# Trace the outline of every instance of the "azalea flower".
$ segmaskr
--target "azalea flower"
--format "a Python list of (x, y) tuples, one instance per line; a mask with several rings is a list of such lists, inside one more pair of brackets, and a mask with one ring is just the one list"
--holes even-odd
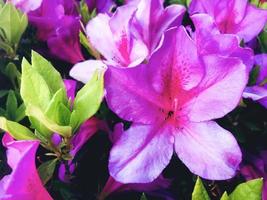
[[(221, 127), (212, 120), (223, 117), (237, 106), (248, 78), (247, 70), (241, 59), (236, 57), (224, 56), (214, 53), (202, 55), (198, 53), (197, 45), (189, 36), (184, 27), (170, 29), (165, 32), (164, 39), (161, 47), (153, 53), (148, 63), (132, 68), (123, 69), (111, 67), (107, 70), (105, 77), (106, 98), (109, 108), (124, 120), (133, 122), (130, 128), (123, 133), (115, 143), (110, 153), (109, 164), (110, 175), (117, 181), (123, 183), (147, 183), (155, 180), (169, 163), (174, 151), (191, 172), (207, 179), (219, 180), (228, 179), (234, 176), (241, 159), (241, 153), (238, 145), (231, 133)], [(223, 44), (224, 41), (216, 41)]]
[(75, 1), (59, 0), (43, 0), (40, 8), (28, 14), (30, 21), (37, 29), (37, 37), (39, 40), (47, 42), (50, 53), (56, 56), (61, 59), (69, 62), (74, 64), (80, 61), (84, 60), (80, 47), (79, 39), (80, 23), (80, 19), (76, 10)]
[(7, 148), (7, 155), (8, 163), (12, 170), (11, 174), (4, 177), (0, 182), (0, 188), (1, 200), (37, 200), (35, 199), (42, 200), (52, 200), (52, 197), (48, 193), (42, 184), (35, 165), (35, 154), (37, 149), (39, 145), (39, 141), (15, 141), (9, 134), (5, 134), (2, 141), (4, 146)]
[(16, 6), (17, 8), (26, 13), (30, 12), (31, 11), (35, 10), (41, 6), (42, 0), (7, 0), (7, 2), (9, 2)]
[(246, 98), (250, 98), (255, 101), (259, 101), (259, 103), (263, 105), (266, 109), (267, 107), (267, 65), (267, 54), (260, 54), (255, 56), (255, 63), (259, 68), (259, 74), (256, 81), (256, 84), (252, 86), (246, 87), (245, 92), (244, 90), (243, 97)]
[(244, 39), (245, 42), (248, 42), (257, 36), (261, 31), (264, 27), (267, 21), (267, 11), (262, 9), (257, 8), (249, 3), (247, 0), (194, 0), (190, 3), (189, 12), (190, 14), (201, 13), (206, 13), (212, 17), (221, 33), (229, 33), (239, 35), (240, 39)]
[(119, 7), (113, 15), (109, 16), (106, 14), (99, 14), (89, 22), (86, 28), (87, 35), (91, 44), (105, 59), (106, 64), (118, 67), (133, 67), (143, 62), (158, 44), (163, 33), (166, 29), (171, 27), (172, 24), (179, 25), (186, 8), (178, 5), (171, 6), (164, 9), (163, 6), (163, 2), (159, 0), (150, 0), (152, 1), (143, 0), (136, 4), (129, 4)]

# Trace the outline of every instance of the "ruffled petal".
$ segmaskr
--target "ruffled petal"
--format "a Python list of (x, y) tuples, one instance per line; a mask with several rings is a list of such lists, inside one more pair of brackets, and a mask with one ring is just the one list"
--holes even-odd
[(178, 156), (182, 161), (190, 170), (193, 173), (207, 179), (216, 180), (223, 180), (232, 178), (235, 174), (235, 172), (241, 160), (242, 155), (239, 147), (234, 137), (226, 130), (222, 128), (213, 121), (208, 122), (194, 123), (189, 123), (178, 129), (174, 132), (175, 138), (175, 150)]
[(163, 170), (168, 164), (172, 156), (173, 152), (173, 145), (174, 139), (172, 135), (172, 127), (161, 124), (154, 125), (146, 125), (134, 124), (126, 131), (125, 131), (119, 139), (114, 145), (110, 153), (109, 164), (109, 171), (111, 176), (117, 181), (123, 183), (146, 183), (151, 182), (157, 178)]

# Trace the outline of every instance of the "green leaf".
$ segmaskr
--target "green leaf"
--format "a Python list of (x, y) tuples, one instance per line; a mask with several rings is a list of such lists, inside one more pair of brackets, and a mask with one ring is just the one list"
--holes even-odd
[(255, 68), (254, 66), (250, 73), (249, 78), (249, 85), (251, 86), (256, 84), (259, 74), (260, 70), (260, 66), (256, 65)]
[(0, 11), (0, 19), (6, 19), (4, 20), (0, 20), (0, 26), (4, 33), (4, 36), (11, 45), (13, 46), (18, 44), (22, 35), (26, 29), (28, 24), (28, 22), (27, 15), (16, 9), (15, 6), (10, 3), (6, 3), (2, 8)]
[(85, 47), (88, 52), (88, 53), (96, 58), (100, 58), (101, 57), (99, 53), (97, 51), (89, 42), (89, 41), (85, 35), (81, 30), (79, 33), (80, 44), (81, 43), (83, 47)]
[(59, 72), (53, 67), (51, 63), (41, 56), (41, 55), (34, 51), (32, 51), (32, 66), (42, 77), (45, 81), (50, 91), (53, 96), (59, 89), (63, 89), (64, 92), (65, 90), (64, 83)]
[(80, 5), (80, 13), (82, 17), (83, 22), (86, 24), (87, 24), (91, 17), (89, 13), (89, 11), (87, 3), (86, 4), (85, 0), (81, 0)]
[(16, 96), (14, 92), (15, 91), (10, 90), (8, 94), (8, 95), (6, 103), (6, 112), (9, 119), (14, 120), (15, 120), (16, 116), (16, 112), (18, 105)]
[(96, 72), (92, 78), (77, 94), (74, 103), (73, 107), (73, 111), (71, 115), (71, 119), (70, 123), (73, 128), (73, 130), (76, 130), (80, 124), (81, 124), (95, 114), (99, 108), (103, 97), (104, 86), (103, 77), (104, 73), (102, 72)]
[[(50, 102), (50, 103), (47, 108), (45, 112), (45, 114), (48, 118), (56, 123), (60, 124), (61, 125), (68, 125), (69, 123), (69, 118), (67, 121), (68, 121), (68, 124), (62, 123), (66, 121), (67, 120), (62, 120), (64, 118), (68, 116), (69, 117), (70, 119), (70, 110), (67, 114), (65, 109), (63, 113), (62, 110), (62, 105), (67, 104), (68, 104), (67, 100), (65, 97), (65, 90), (61, 89), (59, 89), (55, 94)], [(66, 116), (63, 115), (68, 115)]]
[(69, 126), (61, 126), (51, 120), (47, 118), (44, 114), (39, 108), (32, 105), (28, 105), (26, 108), (26, 115), (27, 115), (34, 118), (35, 119), (43, 125), (52, 132), (55, 132), (65, 137), (70, 137), (72, 133), (72, 128)]
[(25, 116), (25, 111), (26, 107), (25, 107), (24, 103), (20, 105), (16, 111), (15, 114), (16, 117), (14, 121), (18, 122), (22, 120), (26, 115)]
[(38, 171), (38, 172), (44, 186), (50, 179), (51, 179), (54, 173), (55, 169), (58, 159), (52, 159), (54, 160), (50, 160), (43, 163), (39, 166)]
[(143, 194), (142, 192), (142, 195), (140, 199), (141, 200), (147, 200), (147, 199), (144, 192)]
[(23, 126), (18, 123), (11, 121), (10, 121), (3, 117), (0, 117), (0, 129), (4, 130), (5, 131), (12, 135), (12, 137), (18, 140), (34, 140), (38, 139), (29, 129)]
[(26, 107), (27, 107), (28, 103), (38, 107), (44, 112), (51, 99), (51, 94), (48, 86), (46, 82), (40, 74), (33, 68), (31, 66), (27, 61), (26, 59), (23, 59), (22, 64), (21, 88), (20, 93)]
[(192, 200), (210, 200), (210, 199), (206, 190), (200, 178), (198, 177), (197, 181), (196, 182), (192, 196)]
[(227, 192), (224, 192), (224, 193), (220, 200), (230, 200), (229, 196), (228, 196)]
[(235, 190), (231, 193), (230, 198), (232, 200), (246, 200), (244, 199), (253, 200), (261, 200), (262, 190), (263, 183), (263, 179), (256, 179), (243, 183), (237, 186)]

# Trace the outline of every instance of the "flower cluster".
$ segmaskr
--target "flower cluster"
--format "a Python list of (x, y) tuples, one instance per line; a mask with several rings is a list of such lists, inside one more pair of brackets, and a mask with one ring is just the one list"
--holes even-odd
[[(85, 144), (98, 132), (106, 133), (112, 146), (108, 156), (108, 180), (97, 197), (102, 200), (112, 193), (128, 190), (147, 192), (168, 188), (171, 184), (171, 179), (164, 178), (164, 172), (174, 158), (181, 161), (192, 174), (208, 180), (227, 180), (235, 177), (241, 168), (241, 174), (247, 175), (251, 166), (242, 162), (241, 141), (236, 139), (235, 129), (227, 127), (220, 119), (231, 118), (230, 113), (246, 106), (244, 102), (252, 100), (261, 104), (261, 110), (267, 109), (267, 56), (265, 49), (265, 27), (267, 20), (267, 12), (264, 1), (252, 2), (245, 0), (193, 0), (186, 5), (176, 4), (161, 0), (128, 0), (121, 4), (108, 0), (8, 0), (4, 3), (0, 3), (0, 14), (11, 12), (11, 8), (28, 19), (29, 28), (23, 36), (25, 28), (13, 31), (22, 32), (16, 36), (22, 47), (28, 32), (34, 31), (35, 50), (44, 56), (32, 51), (31, 64), (27, 61), (29, 55), (21, 53), (19, 43), (10, 45), (8, 28), (0, 21), (0, 43), (6, 55), (3, 59), (9, 64), (3, 72), (10, 77), (15, 90), (7, 94), (7, 112), (0, 116), (0, 127), (5, 133), (2, 140), (4, 146), (7, 150), (7, 160), (12, 172), (0, 180), (0, 199), (43, 200), (53, 199), (44, 186), (54, 177), (70, 185), (77, 167), (77, 156)], [(40, 143), (46, 161), (41, 163), (37, 172), (35, 164), (36, 151)], [(197, 194), (199, 189), (209, 198), (202, 183), (198, 179), (192, 198), (203, 199)], [(63, 73), (59, 73), (54, 67), (58, 63), (67, 65)], [(266, 170), (261, 170), (261, 175), (244, 177), (248, 179), (267, 177)], [(230, 196), (242, 197), (243, 193), (238, 191), (244, 186), (240, 185)], [(262, 181), (248, 182), (255, 185), (254, 190), (261, 190)], [(21, 61), (21, 73), (14, 63), (18, 57)], [(9, 23), (19, 23), (10, 17)], [(16, 109), (18, 101), (22, 103), (21, 108)], [(48, 61), (44, 57), (52, 58), (53, 65)], [(232, 122), (232, 127), (239, 126), (238, 122)], [(72, 65), (71, 69), (66, 68)]]

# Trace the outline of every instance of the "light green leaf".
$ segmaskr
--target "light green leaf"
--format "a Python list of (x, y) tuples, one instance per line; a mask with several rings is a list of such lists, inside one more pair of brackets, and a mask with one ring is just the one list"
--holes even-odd
[(224, 193), (220, 200), (230, 200), (229, 196), (228, 196), (227, 192), (224, 192)]
[(72, 128), (69, 126), (61, 126), (49, 119), (45, 116), (43, 112), (39, 108), (32, 105), (28, 105), (26, 108), (26, 115), (27, 115), (34, 118), (38, 121), (48, 129), (52, 132), (55, 132), (65, 137), (70, 137), (72, 133)]
[(200, 178), (198, 177), (197, 181), (196, 182), (192, 196), (192, 200), (210, 200), (210, 199), (206, 190)]
[(16, 9), (15, 6), (10, 3), (6, 3), (2, 8), (0, 11), (0, 19), (6, 19), (4, 20), (0, 20), (0, 26), (4, 32), (4, 35), (8, 42), (12, 45), (17, 45), (19, 42), (22, 35), (26, 29), (28, 24), (28, 22), (27, 15)]
[(12, 120), (15, 120), (16, 116), (14, 115), (16, 115), (16, 111), (18, 106), (17, 99), (15, 94), (14, 91), (10, 90), (8, 94), (7, 100), (6, 103), (6, 110), (8, 118)]
[(10, 121), (3, 117), (0, 117), (0, 129), (4, 130), (5, 131), (12, 135), (12, 137), (18, 140), (34, 140), (38, 139), (29, 129), (23, 126), (18, 123), (11, 121)]
[(40, 74), (33, 68), (31, 66), (27, 61), (26, 59), (23, 59), (22, 64), (22, 69), (21, 88), (20, 93), (23, 100), (27, 108), (28, 103), (38, 107), (43, 111), (45, 110), (51, 99), (51, 96), (50, 91), (46, 82)]
[(25, 107), (24, 103), (20, 105), (16, 111), (15, 114), (16, 117), (14, 121), (18, 122), (22, 120), (25, 116)]
[(70, 123), (73, 128), (73, 130), (76, 130), (84, 121), (88, 119), (96, 113), (99, 108), (102, 101), (104, 88), (104, 84), (103, 77), (104, 73), (102, 72), (96, 72), (90, 81), (78, 92), (74, 101), (73, 110), (72, 114), (71, 115), (71, 121)]
[(244, 199), (253, 200), (261, 200), (262, 190), (263, 183), (263, 179), (256, 179), (243, 183), (237, 186), (235, 190), (231, 193), (230, 198), (232, 200), (246, 200)]
[(54, 173), (56, 165), (58, 160), (56, 159), (52, 159), (54, 160), (50, 160), (43, 163), (39, 166), (38, 171), (38, 172), (44, 186), (50, 179), (51, 179)]
[(41, 56), (41, 55), (34, 51), (32, 51), (32, 67), (42, 76), (46, 83), (52, 95), (56, 93), (59, 89), (64, 89), (63, 91), (65, 92), (64, 82), (63, 81), (59, 72), (54, 68), (50, 62)]
[[(68, 103), (66, 98), (65, 97), (65, 90), (63, 89), (59, 89), (55, 94), (49, 104), (45, 112), (45, 115), (51, 120), (58, 124), (62, 125), (62, 118), (66, 117), (67, 116), (62, 116), (66, 114), (66, 112), (61, 112), (62, 104), (64, 105), (64, 103), (66, 104)], [(68, 117), (70, 117), (70, 112), (69, 110)], [(69, 124), (65, 124), (63, 125), (67, 125)], [(69, 120), (68, 121), (69, 123)]]

